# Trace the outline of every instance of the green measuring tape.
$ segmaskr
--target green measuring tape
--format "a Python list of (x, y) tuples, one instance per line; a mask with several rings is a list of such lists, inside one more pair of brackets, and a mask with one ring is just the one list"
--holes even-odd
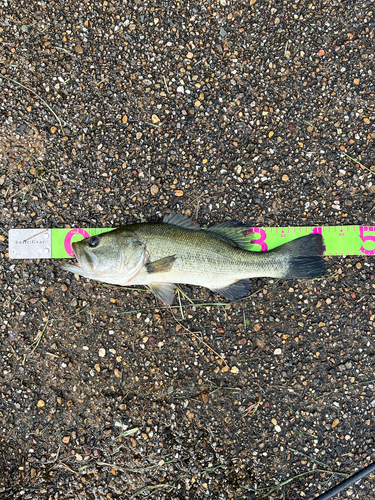
[[(324, 255), (331, 256), (354, 255), (375, 255), (375, 226), (320, 226), (298, 227), (278, 227), (241, 229), (244, 235), (248, 235), (248, 249), (252, 251), (267, 251), (300, 237), (312, 233), (322, 234), (325, 247)], [(11, 229), (9, 233), (9, 259), (71, 258), (75, 257), (71, 245), (72, 243), (81, 239), (113, 230), (115, 228), (65, 228), (63, 229)]]

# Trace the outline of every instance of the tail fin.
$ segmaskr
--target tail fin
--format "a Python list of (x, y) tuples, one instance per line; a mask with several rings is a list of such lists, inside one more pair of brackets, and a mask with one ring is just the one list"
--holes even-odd
[(275, 251), (279, 252), (289, 257), (287, 270), (283, 279), (310, 279), (322, 276), (326, 271), (326, 266), (324, 261), (321, 256), (323, 255), (324, 251), (322, 234), (312, 234), (302, 237), (278, 247)]

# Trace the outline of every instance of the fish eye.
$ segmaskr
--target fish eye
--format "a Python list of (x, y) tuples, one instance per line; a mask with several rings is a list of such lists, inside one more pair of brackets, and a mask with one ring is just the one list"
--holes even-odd
[(96, 236), (94, 236), (89, 239), (89, 246), (92, 247), (97, 247), (99, 245), (100, 241), (100, 239)]

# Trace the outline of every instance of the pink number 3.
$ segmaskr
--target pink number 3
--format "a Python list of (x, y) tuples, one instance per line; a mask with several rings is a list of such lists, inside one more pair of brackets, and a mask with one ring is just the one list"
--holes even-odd
[[(375, 227), (367, 226), (360, 226), (360, 237), (362, 241), (363, 242), (370, 241), (375, 242)], [(360, 249), (361, 252), (367, 255), (375, 255), (375, 249), (369, 250), (365, 249), (364, 246), (361, 246)], [(364, 232), (374, 232), (374, 235), (364, 235)]]
[(254, 233), (259, 233), (261, 237), (260, 238), (255, 240), (251, 240), (251, 241), (252, 244), (256, 244), (261, 246), (261, 252), (267, 251), (268, 249), (268, 247), (266, 243), (265, 242), (267, 235), (265, 230), (258, 228), (253, 228), (252, 231)]

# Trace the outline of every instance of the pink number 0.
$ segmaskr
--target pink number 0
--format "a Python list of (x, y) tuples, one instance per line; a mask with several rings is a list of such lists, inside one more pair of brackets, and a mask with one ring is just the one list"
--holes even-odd
[[(360, 237), (363, 242), (370, 241), (375, 242), (375, 235), (368, 235), (364, 236), (364, 232), (375, 232), (375, 227), (360, 226)], [(375, 255), (375, 249), (369, 250), (365, 249), (362, 245), (360, 249), (361, 252), (367, 255)]]
[(74, 229), (68, 232), (64, 240), (64, 246), (65, 250), (71, 257), (75, 256), (73, 251), (71, 247), (71, 241), (74, 235), (76, 234), (80, 234), (84, 236), (84, 238), (90, 237), (89, 233), (83, 229), (79, 228), (81, 229)]

